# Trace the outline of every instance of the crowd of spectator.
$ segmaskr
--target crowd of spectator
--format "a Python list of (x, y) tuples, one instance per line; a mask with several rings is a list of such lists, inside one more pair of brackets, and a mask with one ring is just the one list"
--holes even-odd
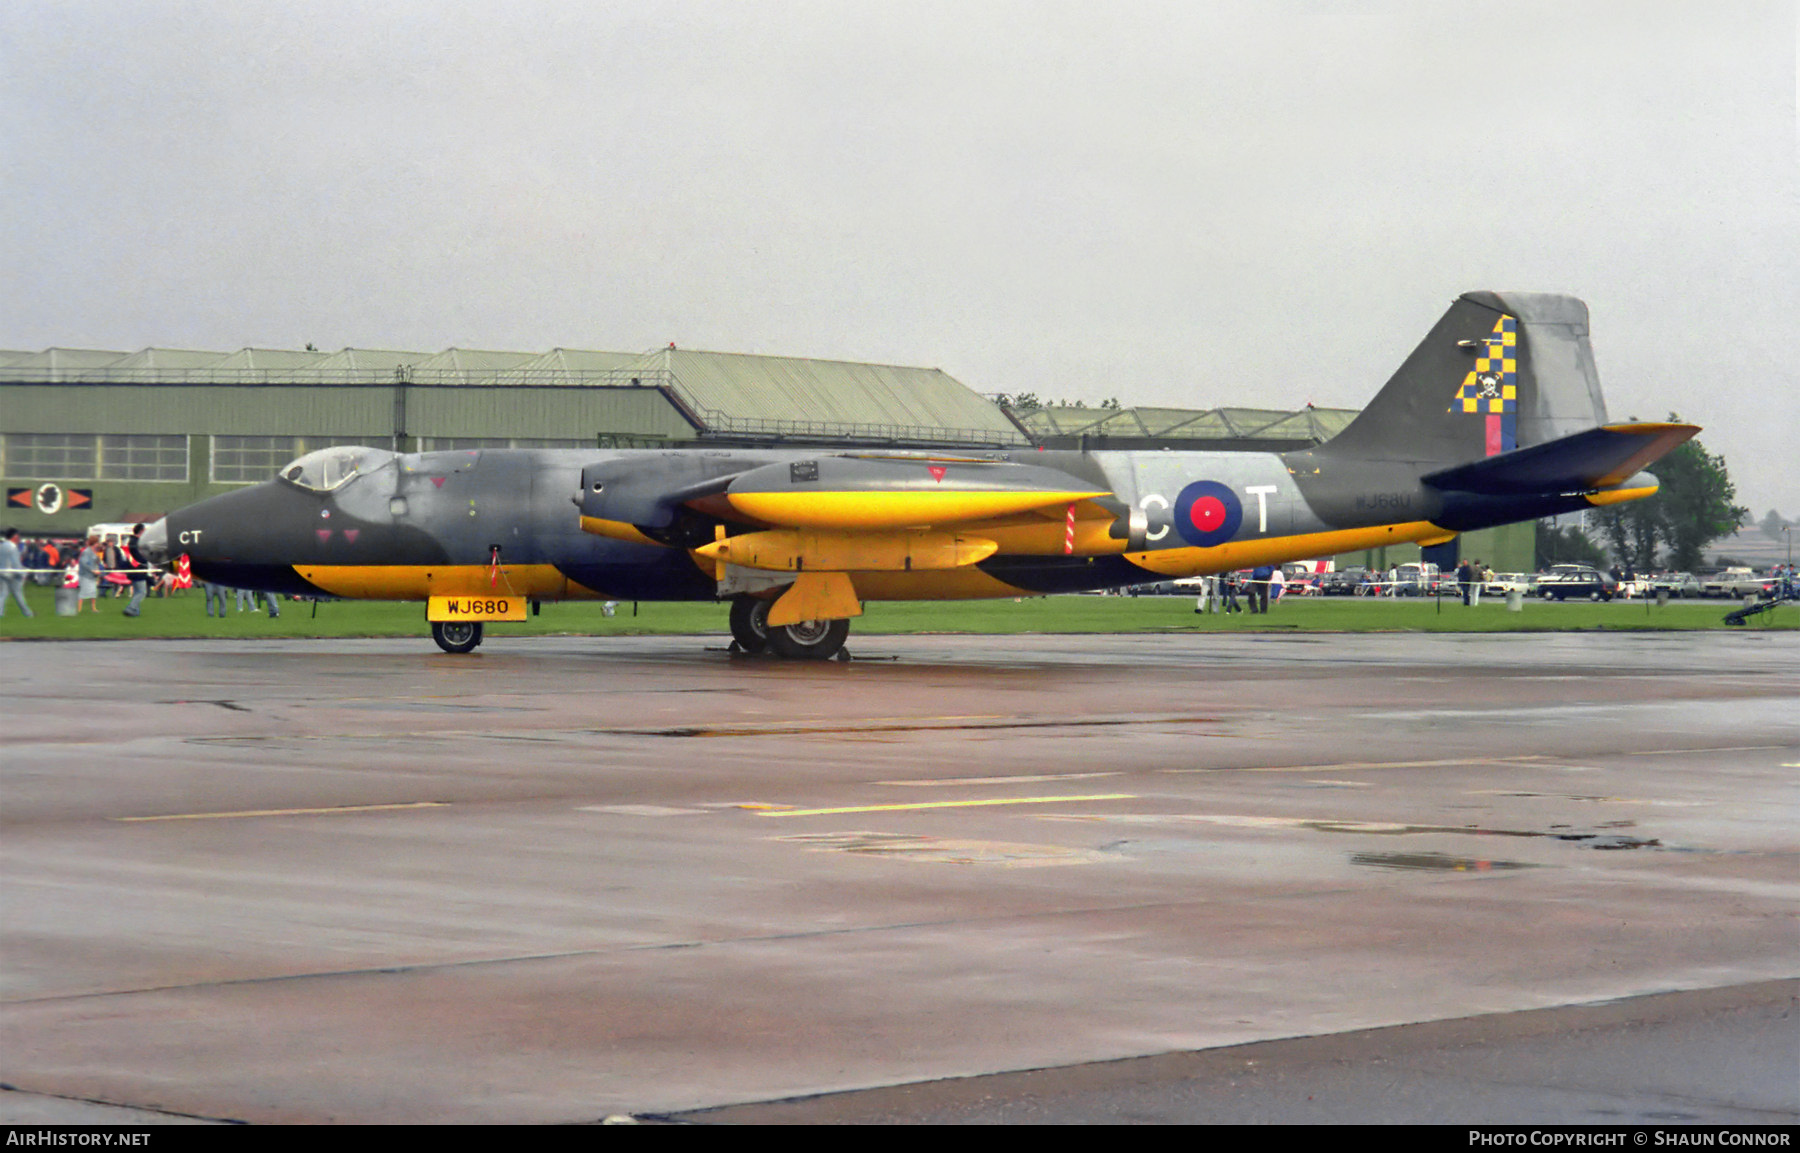
[[(185, 554), (164, 569), (147, 564), (139, 554), (137, 540), (144, 526), (139, 525), (132, 536), (116, 538), (101, 537), (24, 539), (13, 526), (0, 531), (0, 617), (5, 615), (8, 603), (15, 603), (26, 618), (34, 615), (23, 595), (27, 584), (74, 590), (74, 612), (101, 612), (101, 598), (128, 599), (120, 614), (131, 618), (140, 615), (145, 598), (152, 594), (160, 598), (178, 595), (196, 586)], [(201, 582), (207, 616), (226, 616), (228, 599), (235, 594), (237, 612), (265, 610), (272, 620), (281, 614), (276, 595)]]

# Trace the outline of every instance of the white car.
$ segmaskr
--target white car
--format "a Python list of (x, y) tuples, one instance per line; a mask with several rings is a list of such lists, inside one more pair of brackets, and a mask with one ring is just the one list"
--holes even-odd
[(1501, 596), (1512, 591), (1523, 593), (1529, 593), (1531, 585), (1531, 575), (1523, 573), (1496, 573), (1483, 584), (1484, 595)]

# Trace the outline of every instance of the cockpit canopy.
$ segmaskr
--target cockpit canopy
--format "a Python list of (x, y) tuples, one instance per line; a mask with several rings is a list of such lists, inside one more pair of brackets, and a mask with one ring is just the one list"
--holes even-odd
[(278, 475), (283, 480), (308, 491), (330, 492), (346, 484), (357, 476), (376, 470), (392, 461), (394, 454), (385, 450), (359, 446), (334, 446), (316, 450), (300, 457), (281, 469)]

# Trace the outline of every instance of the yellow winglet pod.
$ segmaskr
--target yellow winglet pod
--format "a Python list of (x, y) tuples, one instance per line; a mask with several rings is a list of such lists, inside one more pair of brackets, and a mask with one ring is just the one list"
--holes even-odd
[(728, 537), (695, 550), (697, 554), (711, 560), (758, 570), (789, 572), (910, 571), (951, 569), (974, 564), (994, 554), (999, 545), (993, 540), (934, 531), (832, 532), (798, 530), (771, 530)]
[(782, 527), (821, 529), (885, 529), (968, 522), (999, 517), (1111, 495), (1105, 491), (947, 490), (731, 492), (726, 496), (733, 508), (746, 516)]

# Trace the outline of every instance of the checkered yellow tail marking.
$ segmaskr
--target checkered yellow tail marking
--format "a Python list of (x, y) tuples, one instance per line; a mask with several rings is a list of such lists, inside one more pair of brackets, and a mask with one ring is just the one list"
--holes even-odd
[(1455, 399), (1463, 413), (1511, 413), (1517, 410), (1517, 319), (1503, 314), (1497, 321), (1489, 337), (1484, 340), (1484, 350), (1462, 382)]
[(1487, 457), (1517, 448), (1518, 394), (1518, 334), (1516, 317), (1502, 315), (1496, 322), (1489, 336), (1483, 339), (1481, 353), (1459, 387), (1448, 412), (1483, 415), (1483, 442)]

